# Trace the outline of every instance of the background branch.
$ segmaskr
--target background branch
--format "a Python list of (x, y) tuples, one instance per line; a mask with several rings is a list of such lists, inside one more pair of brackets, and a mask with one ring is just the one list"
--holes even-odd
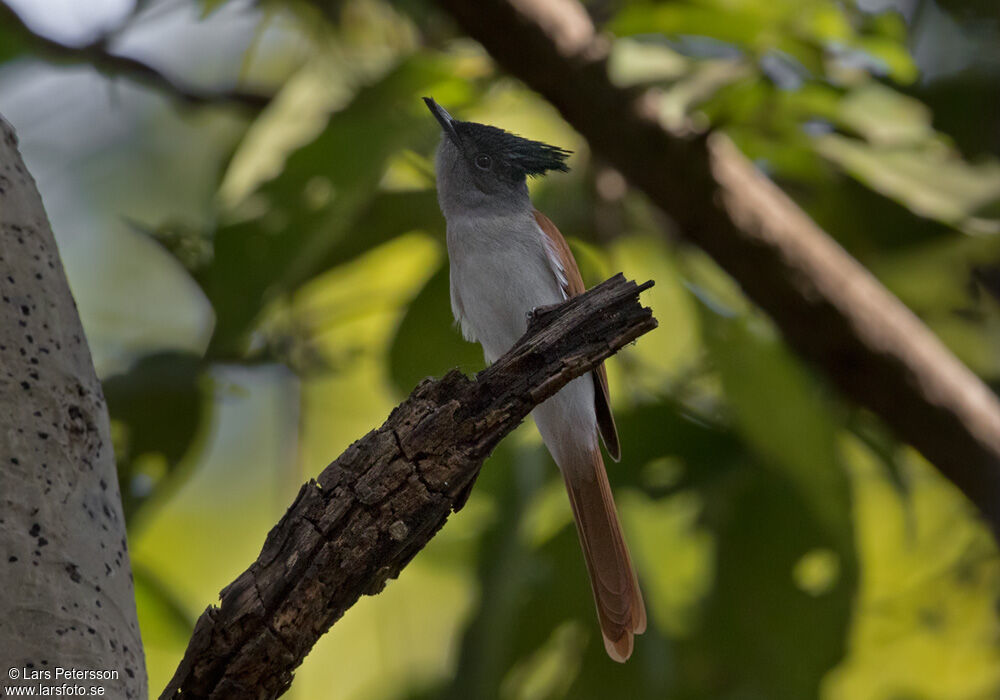
[(639, 305), (638, 294), (653, 282), (638, 286), (619, 275), (585, 293), (534, 317), (519, 343), (473, 381), (454, 370), (438, 381), (425, 381), (392, 413), (384, 424), (355, 443), (313, 481), (303, 485), (294, 503), (268, 536), (258, 559), (221, 593), (220, 607), (209, 607), (199, 619), (182, 662), (160, 698), (272, 698), (282, 694), (292, 682), (292, 673), (318, 639), (363, 594), (377, 594), (423, 548), (452, 512), (462, 506), (485, 458), (538, 404), (636, 338), (657, 326), (650, 310)]
[(153, 66), (137, 59), (108, 51), (107, 39), (101, 39), (79, 47), (69, 46), (34, 32), (27, 26), (17, 13), (4, 3), (0, 1), (0, 25), (4, 25), (11, 38), (24, 44), (40, 57), (60, 63), (88, 65), (111, 78), (123, 77), (156, 89), (177, 101), (192, 106), (230, 104), (254, 111), (260, 111), (270, 103), (271, 96), (250, 91), (203, 88), (174, 80)]
[(658, 122), (650, 95), (637, 95), (611, 84), (606, 67), (609, 42), (597, 34), (584, 8), (574, 0), (438, 0), (466, 32), (481, 43), (501, 65), (551, 102), (594, 148), (675, 221), (683, 235), (706, 251), (776, 323), (791, 346), (815, 365), (847, 396), (876, 413), (904, 440), (913, 445), (976, 504), (995, 532), (1000, 534), (1000, 403), (992, 392), (945, 348), (920, 320), (823, 231), (773, 183), (759, 172), (723, 134), (675, 133)]

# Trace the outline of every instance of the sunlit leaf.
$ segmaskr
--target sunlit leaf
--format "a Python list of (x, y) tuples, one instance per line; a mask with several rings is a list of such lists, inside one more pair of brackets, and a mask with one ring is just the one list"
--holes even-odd
[(1000, 197), (1000, 163), (990, 162), (974, 165), (967, 163), (955, 152), (940, 145), (917, 148), (883, 148), (834, 134), (816, 138), (815, 145), (818, 152), (873, 189), (901, 203), (919, 215), (961, 227), (972, 223), (978, 227), (988, 227), (991, 223), (1000, 231), (1000, 221), (971, 221), (978, 209)]
[(732, 44), (747, 50), (758, 57), (775, 49), (793, 58), (813, 74), (823, 74), (823, 44), (830, 41), (847, 39), (853, 34), (839, 7), (829, 3), (764, 3), (740, 1), (734, 2), (705, 2), (641, 3), (628, 6), (617, 15), (612, 25), (615, 32), (622, 35), (661, 33), (670, 37), (703, 37)]
[(690, 35), (710, 37), (719, 40), (747, 46), (756, 44), (766, 37), (769, 26), (768, 19), (746, 5), (727, 8), (711, 7), (706, 3), (694, 3), (676, 2), (655, 4), (647, 3), (629, 5), (617, 15), (612, 25), (613, 32), (620, 35), (631, 35), (657, 32), (667, 35)]
[(891, 697), (995, 697), (1000, 687), (1000, 651), (994, 642), (1000, 630), (996, 609), (1000, 580), (1000, 566), (995, 541), (964, 496), (912, 450), (905, 449), (900, 463), (909, 489), (901, 494), (883, 470), (879, 458), (860, 441), (845, 439), (843, 454), (850, 461), (860, 556), (864, 564), (851, 631), (849, 656), (824, 681), (822, 697), (832, 700), (880, 700)]
[(925, 143), (936, 138), (931, 122), (931, 114), (925, 105), (915, 100), (878, 83), (871, 82), (849, 92), (840, 100), (836, 115), (839, 122), (865, 138), (869, 143), (879, 146), (896, 146)]
[(685, 74), (689, 68), (689, 60), (670, 48), (659, 43), (643, 42), (626, 38), (614, 42), (608, 68), (611, 79), (621, 87), (675, 79)]
[(850, 45), (856, 50), (863, 52), (882, 64), (883, 72), (898, 83), (905, 85), (911, 83), (917, 79), (920, 72), (904, 43), (898, 40), (877, 36), (855, 38)]
[(631, 554), (636, 566), (642, 573), (643, 593), (649, 619), (665, 633), (675, 637), (688, 636), (698, 627), (702, 604), (714, 581), (715, 557), (712, 534), (699, 522), (704, 504), (696, 493), (689, 490), (668, 498), (654, 500), (630, 490), (616, 497), (621, 515), (628, 529)]
[(677, 381), (696, 364), (701, 351), (698, 314), (668, 245), (661, 237), (632, 236), (618, 241), (605, 252), (605, 260), (617, 270), (623, 270), (628, 277), (641, 281), (654, 280), (656, 285), (643, 295), (644, 302), (654, 309), (661, 328), (643, 337), (643, 341), (616, 357), (613, 363), (630, 373), (630, 388), (634, 390), (661, 391)]

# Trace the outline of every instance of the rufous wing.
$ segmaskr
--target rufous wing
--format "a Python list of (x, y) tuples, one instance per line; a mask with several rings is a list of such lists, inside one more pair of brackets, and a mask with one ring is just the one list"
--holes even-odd
[[(578, 266), (566, 241), (554, 223), (540, 211), (534, 210), (535, 219), (546, 238), (547, 246), (554, 272), (567, 298), (583, 293), (585, 288)], [(595, 391), (595, 410), (598, 428), (610, 457), (617, 462), (620, 458), (621, 452), (617, 430), (611, 408), (606, 368), (602, 362), (592, 373)]]

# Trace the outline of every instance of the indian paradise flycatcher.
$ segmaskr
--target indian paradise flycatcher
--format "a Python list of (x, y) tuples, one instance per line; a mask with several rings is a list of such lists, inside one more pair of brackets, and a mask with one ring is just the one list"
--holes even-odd
[[(567, 171), (567, 150), (520, 137), (493, 126), (457, 120), (431, 98), (423, 98), (444, 132), (436, 155), (437, 198), (446, 221), (452, 310), (466, 340), (480, 343), (489, 364), (506, 352), (526, 331), (528, 313), (538, 307), (555, 304), (586, 291), (576, 261), (555, 224), (532, 206), (526, 182), (527, 176), (540, 176), (550, 170)], [(605, 647), (611, 658), (622, 663), (633, 653), (633, 637), (647, 628), (644, 604), (618, 518), (598, 442), (600, 434), (611, 458), (617, 461), (621, 452), (610, 404), (606, 370), (602, 364), (589, 374), (574, 380), (532, 411), (533, 418), (565, 481), (591, 583)]]

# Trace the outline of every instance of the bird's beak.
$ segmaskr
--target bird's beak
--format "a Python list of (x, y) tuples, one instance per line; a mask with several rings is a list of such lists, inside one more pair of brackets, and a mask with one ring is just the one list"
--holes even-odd
[(459, 145), (458, 135), (454, 127), (455, 120), (446, 110), (429, 97), (422, 97), (431, 112), (440, 124), (444, 133), (448, 135), (456, 145)]

